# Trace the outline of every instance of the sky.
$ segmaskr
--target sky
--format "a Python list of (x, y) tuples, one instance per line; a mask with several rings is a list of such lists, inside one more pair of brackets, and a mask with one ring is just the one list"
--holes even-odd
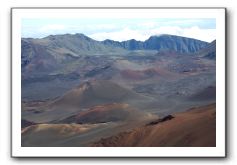
[(216, 20), (211, 18), (177, 19), (165, 18), (147, 19), (133, 18), (115, 19), (107, 18), (95, 19), (91, 18), (83, 19), (82, 18), (78, 19), (74, 18), (70, 19), (47, 19), (22, 19), (22, 28), (21, 30), (23, 38), (41, 38), (49, 36), (47, 35), (65, 34), (70, 33), (68, 34), (82, 33), (96, 40), (101, 41), (107, 39), (111, 39), (117, 41), (123, 41), (127, 40), (132, 39), (143, 41), (154, 35), (168, 34), (181, 36), (193, 38), (198, 39), (204, 41), (210, 42), (216, 39)]

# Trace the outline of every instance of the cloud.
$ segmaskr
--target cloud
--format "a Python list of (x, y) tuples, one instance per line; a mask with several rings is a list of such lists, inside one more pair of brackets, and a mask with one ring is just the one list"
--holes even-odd
[(168, 34), (169, 34), (181, 36), (198, 39), (201, 40), (209, 42), (214, 41), (212, 40), (216, 39), (216, 30), (214, 29), (204, 29), (197, 27), (199, 26), (194, 26), (187, 28), (183, 28), (176, 26), (167, 26), (163, 27), (157, 28), (151, 30), (150, 33), (150, 35)]
[(185, 30), (184, 30), (182, 35), (188, 37), (199, 39), (205, 41), (210, 42), (216, 39), (216, 30), (214, 29), (201, 29), (196, 26)]
[(148, 39), (146, 38), (148, 37), (140, 32), (142, 31), (136, 30), (132, 30), (128, 28), (125, 28), (120, 31), (108, 32), (95, 33), (91, 35), (88, 36), (90, 37), (97, 40), (101, 41), (106, 39), (110, 39), (118, 41), (123, 41), (131, 39), (144, 40)]
[(65, 25), (59, 24), (49, 24), (47, 25), (46, 25), (40, 28), (39, 31), (40, 32), (47, 32), (45, 33), (52, 31), (57, 30), (55, 31), (59, 30), (63, 30), (67, 28)]
[[(209, 42), (213, 41), (216, 38), (215, 29), (202, 29), (196, 26), (195, 26), (188, 28), (181, 28), (177, 26), (163, 26), (158, 28), (144, 29), (138, 29), (136, 30), (128, 28), (128, 27), (118, 31), (108, 32), (102, 32), (94, 33), (88, 36), (94, 39), (99, 40), (101, 41), (106, 39), (110, 39), (118, 41), (122, 41), (132, 39), (140, 40), (143, 41), (149, 38), (150, 36), (155, 35), (168, 34), (182, 36), (186, 37), (193, 38)], [(151, 23), (148, 27), (154, 27)]]
[(210, 42), (215, 39), (215, 19), (104, 19), (100, 20), (96, 19), (83, 20), (77, 19), (61, 20), (36, 20), (25, 20), (22, 29), (22, 37), (28, 37), (41, 38), (49, 35), (64, 34), (68, 33), (73, 34), (78, 33), (82, 33), (94, 39), (99, 40), (111, 39), (113, 40), (122, 41), (126, 40), (133, 39), (144, 41), (153, 35), (168, 34), (183, 36), (197, 39)]

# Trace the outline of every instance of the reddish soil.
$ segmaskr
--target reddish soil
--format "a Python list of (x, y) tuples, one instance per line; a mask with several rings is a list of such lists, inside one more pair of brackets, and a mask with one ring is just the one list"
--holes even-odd
[(118, 134), (118, 135), (107, 138), (104, 138), (97, 142), (91, 144), (91, 146), (124, 147), (140, 146), (143, 147), (147, 146), (148, 147), (202, 147), (216, 147), (216, 107), (215, 103), (210, 105), (196, 108), (193, 108), (185, 112), (180, 113), (172, 115), (175, 118), (161, 122), (157, 122), (157, 124), (148, 124), (145, 126), (140, 127), (128, 132), (123, 132)]

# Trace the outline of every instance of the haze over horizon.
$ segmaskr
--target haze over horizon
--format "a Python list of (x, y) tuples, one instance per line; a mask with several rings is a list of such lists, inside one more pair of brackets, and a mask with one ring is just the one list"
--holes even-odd
[(71, 34), (82, 33), (91, 38), (100, 41), (107, 39), (118, 41), (124, 41), (132, 39), (143, 41), (147, 40), (151, 36), (165, 34), (175, 35), (180, 36), (192, 38), (208, 42), (215, 40), (216, 36), (216, 24), (215, 19), (166, 19), (162, 18), (154, 19), (128, 19), (130, 18), (122, 19), (105, 19), (22, 19), (22, 38), (42, 38), (46, 37), (50, 35)]

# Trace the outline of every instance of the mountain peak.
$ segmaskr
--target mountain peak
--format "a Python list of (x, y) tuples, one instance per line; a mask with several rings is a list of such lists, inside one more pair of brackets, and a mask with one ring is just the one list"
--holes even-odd
[(159, 35), (154, 35), (150, 36), (147, 40), (155, 38), (183, 38), (184, 40), (184, 38), (188, 39), (197, 40), (197, 39), (187, 37), (175, 35), (169, 34), (157, 34)]
[(72, 38), (78, 38), (88, 40), (93, 40), (93, 39), (81, 33), (70, 34), (68, 33), (66, 34), (60, 34), (54, 35), (50, 35), (44, 38), (44, 39), (55, 40), (59, 39)]
[(74, 37), (88, 41), (96, 41), (97, 43), (97, 41), (81, 33), (78, 33), (74, 34)]

